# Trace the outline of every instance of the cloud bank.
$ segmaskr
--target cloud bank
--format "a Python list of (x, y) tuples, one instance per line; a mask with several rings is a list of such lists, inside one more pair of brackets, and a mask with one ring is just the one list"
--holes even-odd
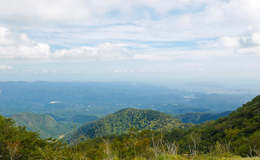
[(59, 59), (61, 58), (66, 59), (75, 58), (79, 59), (80, 58), (91, 58), (99, 60), (102, 59), (117, 59), (128, 58), (134, 56), (128, 50), (124, 48), (120, 48), (112, 44), (108, 43), (104, 43), (95, 47), (83, 46), (85, 47), (71, 48), (73, 49), (55, 51), (51, 56), (53, 58)]
[(223, 36), (219, 38), (215, 41), (211, 41), (201, 42), (203, 47), (212, 48), (232, 48), (234, 49), (234, 53), (245, 54), (260, 54), (260, 27), (248, 27), (248, 29), (242, 32), (240, 35), (231, 37), (227, 36)]
[(105, 43), (98, 45), (94, 47), (85, 46), (81, 47), (76, 47), (69, 49), (58, 50), (52, 53), (48, 44), (44, 43), (37, 42), (30, 39), (27, 35), (23, 33), (24, 34), (17, 35), (11, 32), (8, 28), (4, 27), (0, 27), (0, 58), (6, 58), (10, 59), (14, 58), (33, 59), (49, 59), (47, 58), (54, 59), (94, 59), (98, 60), (107, 59), (119, 59), (133, 57), (132, 53), (125, 48), (118, 47), (110, 43)]
[(48, 44), (42, 43), (37, 42), (30, 40), (26, 34), (22, 34), (18, 35), (12, 33), (9, 29), (4, 27), (0, 27), (0, 58), (48, 58), (50, 55), (50, 50), (49, 52), (50, 47)]

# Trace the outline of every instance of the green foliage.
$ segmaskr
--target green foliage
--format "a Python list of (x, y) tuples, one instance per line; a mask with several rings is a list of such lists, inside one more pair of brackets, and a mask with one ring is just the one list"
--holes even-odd
[(16, 127), (15, 122), (13, 119), (4, 117), (0, 115), (0, 151), (1, 159), (12, 159), (27, 160), (33, 157), (36, 157), (40, 155), (38, 148), (43, 148), (46, 146), (55, 147), (60, 149), (60, 148), (65, 145), (61, 142), (50, 138), (45, 140), (40, 138), (38, 132), (26, 131), (25, 127), (21, 127), (21, 126)]
[[(99, 137), (93, 139), (89, 139), (85, 141), (73, 146), (69, 148), (65, 148), (63, 152), (64, 157), (68, 157), (73, 155), (82, 159), (88, 159), (92, 160), (101, 159), (117, 160), (121, 159), (130, 160), (134, 159), (137, 160), (174, 160), (184, 160), (188, 159), (201, 160), (209, 160), (207, 159), (216, 160), (223, 159), (227, 160), (242, 159), (242, 158), (231, 153), (223, 150), (223, 144), (219, 142), (216, 143), (209, 152), (205, 153), (201, 152), (198, 148), (196, 154), (192, 153), (177, 154), (179, 149), (179, 144), (175, 142), (170, 142), (165, 140), (164, 134), (157, 132), (149, 130), (145, 130), (139, 131), (137, 129), (131, 128), (126, 135), (115, 135)], [(195, 142), (200, 142), (201, 138), (197, 133), (192, 132), (188, 137), (195, 140)]]
[(15, 120), (17, 125), (21, 126), (25, 126), (27, 131), (32, 131), (36, 132), (39, 131), (39, 133), (42, 138), (46, 138), (51, 137), (57, 138), (62, 135), (64, 135), (69, 132), (70, 132), (72, 128), (73, 127), (68, 124), (65, 123), (61, 124), (57, 123), (54, 118), (48, 115), (43, 114), (39, 114), (27, 112), (22, 112), (24, 113), (18, 113), (11, 116), (11, 118)]
[(171, 130), (174, 128), (184, 127), (184, 128), (189, 126), (192, 124), (184, 124), (180, 122), (180, 121), (168, 114), (157, 111), (146, 109), (147, 110), (135, 109), (130, 108), (128, 109), (123, 109), (118, 111), (113, 114), (110, 114), (105, 117), (99, 119), (95, 121), (91, 122), (85, 124), (77, 130), (78, 137), (83, 136), (87, 138), (93, 138), (106, 135), (111, 135), (115, 134), (119, 135), (127, 132), (129, 128), (134, 128), (139, 130), (148, 129), (155, 130), (160, 129)]
[(221, 117), (215, 121), (209, 121), (193, 127), (188, 130), (175, 130), (170, 133), (166, 135), (166, 139), (176, 141), (180, 143), (182, 150), (180, 150), (181, 154), (189, 151), (189, 147), (188, 149), (187, 146), (191, 146), (191, 142), (189, 140), (189, 133), (196, 133), (201, 135), (201, 141), (198, 147), (199, 151), (208, 152), (209, 148), (217, 144), (221, 147), (223, 152), (232, 152), (238, 154), (242, 156), (255, 155), (257, 154), (257, 149), (260, 148), (260, 137), (259, 133), (260, 127), (260, 96), (257, 96), (256, 98), (229, 114), (229, 117)]
[(123, 159), (127, 160), (138, 159), (156, 159), (164, 155), (166, 156), (168, 154), (173, 155), (177, 154), (177, 145), (175, 148), (171, 148), (172, 144), (162, 141), (163, 135), (150, 130), (145, 130), (139, 131), (136, 129), (132, 128), (129, 129), (127, 134), (118, 136), (112, 135), (114, 136), (99, 137), (85, 141), (73, 146), (73, 150), (77, 150), (79, 152), (83, 155), (88, 159)]

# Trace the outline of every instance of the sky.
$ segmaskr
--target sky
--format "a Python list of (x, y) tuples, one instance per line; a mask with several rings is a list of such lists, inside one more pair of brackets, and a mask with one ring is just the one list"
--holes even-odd
[(260, 80), (260, 0), (254, 0), (65, 0), (5, 0), (0, 2), (0, 81), (121, 81), (133, 81), (167, 83), (176, 82), (206, 81), (219, 82), (230, 82), (234, 81), (243, 82), (256, 82)]

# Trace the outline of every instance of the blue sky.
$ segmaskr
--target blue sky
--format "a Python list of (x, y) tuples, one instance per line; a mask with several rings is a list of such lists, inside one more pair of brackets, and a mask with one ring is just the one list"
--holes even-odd
[(149, 0), (102, 0), (40, 0), (36, 1), (28, 0), (9, 0), (0, 2), (0, 81), (16, 81), (20, 80), (31, 81), (41, 80), (52, 81), (135, 81), (168, 83), (174, 81), (223, 81), (227, 80), (256, 81), (260, 80), (260, 56), (260, 0), (254, 0)]

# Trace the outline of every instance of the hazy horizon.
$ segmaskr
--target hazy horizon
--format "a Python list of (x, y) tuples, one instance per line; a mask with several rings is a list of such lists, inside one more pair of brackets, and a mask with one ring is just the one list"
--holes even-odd
[(246, 82), (242, 83), (241, 81), (228, 81), (230, 82), (225, 81), (221, 82), (222, 81), (180, 81), (164, 82), (164, 83), (153, 81), (148, 81), (150, 82), (144, 81), (52, 81), (40, 80), (36, 80), (34, 81), (0, 81), (0, 83), (11, 82), (25, 82), (30, 83), (45, 82), (58, 84), (61, 83), (68, 83), (75, 84), (79, 83), (86, 84), (96, 84), (113, 85), (118, 84), (119, 86), (124, 85), (143, 86), (160, 87), (164, 87), (170, 89), (176, 89), (181, 91), (194, 92), (198, 92), (210, 94), (212, 93), (223, 94), (249, 94), (258, 95), (260, 91), (260, 83), (258, 82), (252, 82), (250, 83)]

